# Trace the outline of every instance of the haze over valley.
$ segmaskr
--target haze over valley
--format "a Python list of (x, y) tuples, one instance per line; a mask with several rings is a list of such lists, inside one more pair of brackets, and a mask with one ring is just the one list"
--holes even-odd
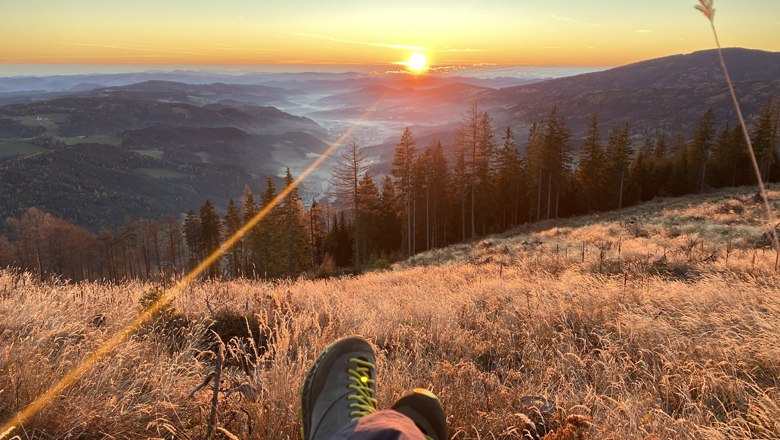
[[(18, 215), (32, 205), (89, 228), (114, 227), (126, 217), (158, 217), (168, 213), (179, 215), (210, 198), (222, 211), (228, 198), (240, 199), (245, 185), (259, 193), (269, 175), (279, 184), (287, 166), (296, 176), (348, 128), (355, 126), (351, 135), (365, 150), (375, 174), (386, 174), (395, 145), (405, 127), (411, 128), (420, 147), (439, 139), (449, 152), (458, 124), (474, 101), (492, 117), (497, 134), (511, 126), (522, 146), (531, 124), (541, 120), (556, 105), (572, 131), (575, 145), (581, 142), (591, 115), (596, 112), (605, 128), (630, 122), (635, 140), (659, 133), (690, 132), (701, 114), (713, 107), (717, 123), (734, 119), (714, 51), (693, 52), (605, 70), (589, 68), (483, 68), (417, 76), (404, 73), (348, 72), (229, 72), (188, 70), (0, 77), (0, 187), (5, 195), (0, 202), (0, 210), (6, 215)], [(751, 118), (770, 99), (780, 93), (780, 53), (730, 48), (726, 54), (745, 114)], [(303, 182), (304, 201), (329, 199), (330, 160)]]

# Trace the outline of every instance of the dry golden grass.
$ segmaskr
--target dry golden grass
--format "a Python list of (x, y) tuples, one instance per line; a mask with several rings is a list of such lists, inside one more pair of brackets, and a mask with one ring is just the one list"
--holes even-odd
[[(342, 279), (271, 283), (242, 281), (197, 283), (180, 295), (163, 317), (142, 329), (15, 434), (23, 438), (203, 438), (210, 413), (211, 386), (189, 395), (215, 367), (206, 328), (218, 316), (220, 334), (227, 335), (250, 324), (257, 348), (247, 338), (230, 341), (218, 407), (218, 426), (240, 438), (294, 438), (298, 432), (298, 389), (308, 365), (331, 340), (349, 334), (364, 334), (378, 349), (379, 406), (388, 407), (404, 390), (417, 386), (429, 387), (441, 397), (455, 438), (658, 438), (779, 438), (780, 430), (780, 274), (774, 271), (775, 253), (753, 248), (761, 233), (760, 207), (746, 191), (654, 203), (602, 217), (586, 217), (539, 225), (501, 237), (423, 254), (389, 271)], [(0, 283), (0, 422), (9, 419), (141, 311), (141, 297), (160, 286), (132, 282), (124, 285), (37, 283), (28, 275), (1, 272)], [(105, 315), (105, 326), (94, 320), (98, 314)]]

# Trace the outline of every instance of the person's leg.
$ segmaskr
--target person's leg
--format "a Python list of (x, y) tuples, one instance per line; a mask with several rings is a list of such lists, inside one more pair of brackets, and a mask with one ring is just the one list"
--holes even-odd
[(358, 420), (346, 426), (328, 440), (427, 440), (421, 431), (409, 417), (394, 410), (382, 410), (375, 413), (362, 417)]
[(375, 356), (369, 343), (361, 337), (354, 336), (341, 339), (327, 347), (319, 356), (308, 372), (301, 389), (302, 399), (300, 413), (302, 421), (301, 435), (303, 440), (422, 440), (426, 439), (443, 440), (447, 438), (446, 420), (439, 399), (428, 390), (416, 389), (399, 399), (390, 410), (377, 411), (375, 395), (376, 391)]
[(301, 435), (303, 440), (328, 439), (345, 427), (358, 420), (363, 416), (376, 412), (375, 356), (369, 343), (361, 337), (349, 337), (338, 340), (323, 350), (309, 370), (303, 384), (301, 391), (302, 399), (300, 413), (302, 421)]

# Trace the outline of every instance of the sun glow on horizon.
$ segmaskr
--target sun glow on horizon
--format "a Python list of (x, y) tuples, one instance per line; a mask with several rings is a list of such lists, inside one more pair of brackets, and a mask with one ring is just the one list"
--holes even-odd
[(428, 63), (427, 59), (425, 55), (419, 52), (413, 52), (405, 64), (407, 68), (411, 73), (416, 74), (420, 74), (428, 69)]

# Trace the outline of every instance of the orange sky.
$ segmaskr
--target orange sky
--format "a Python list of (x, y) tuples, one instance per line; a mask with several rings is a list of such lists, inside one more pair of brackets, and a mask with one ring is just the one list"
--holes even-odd
[[(659, 0), (640, 2), (605, 0), (575, 1), (549, 0), (545, 2), (516, 0), (466, 1), (386, 1), (366, 0), (359, 2), (304, 0), (269, 2), (253, 0), (136, 0), (131, 2), (111, 0), (3, 0), (0, 29), (0, 63), (11, 64), (43, 63), (136, 64), (389, 64), (407, 59), (413, 51), (423, 51), (433, 65), (509, 64), (520, 65), (616, 65), (660, 56), (712, 48), (712, 38), (706, 19), (693, 9), (694, 0)], [(780, 51), (780, 0), (716, 0), (716, 21), (723, 45)]]

